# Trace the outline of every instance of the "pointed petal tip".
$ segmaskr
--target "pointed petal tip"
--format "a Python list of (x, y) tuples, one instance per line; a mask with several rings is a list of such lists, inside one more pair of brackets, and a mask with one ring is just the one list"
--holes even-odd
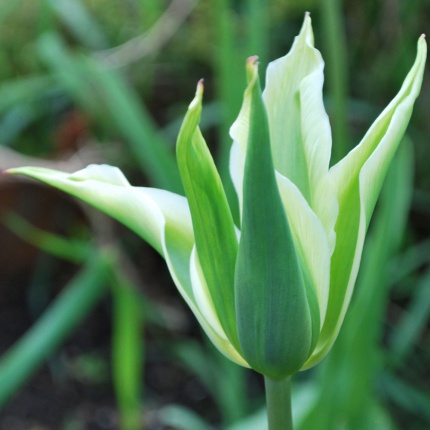
[[(6, 169), (2, 171), (1, 172), (2, 175), (11, 175), (20, 174), (24, 171), (27, 171), (35, 168), (31, 167), (25, 166), (23, 167), (15, 167)], [(24, 174), (25, 176), (25, 173)]]
[(191, 110), (201, 105), (204, 91), (204, 79), (200, 79), (197, 84), (196, 90), (194, 98), (190, 104), (188, 109)]
[(427, 51), (427, 47), (426, 34), (424, 33), (419, 37), (417, 45), (418, 54), (416, 55), (419, 57), (425, 62)]
[(311, 15), (309, 11), (308, 10), (305, 14), (304, 20), (299, 35), (296, 37), (299, 39), (303, 37), (304, 39), (301, 40), (305, 40), (313, 46), (314, 42), (313, 32), (312, 28), (312, 24)]
[(250, 56), (247, 60), (247, 65), (252, 65), (252, 66), (259, 63), (258, 62), (259, 57), (256, 55), (252, 55), (254, 56)]
[(256, 55), (249, 57), (246, 62), (246, 67), (248, 84), (255, 80), (258, 75), (258, 61), (259, 57)]

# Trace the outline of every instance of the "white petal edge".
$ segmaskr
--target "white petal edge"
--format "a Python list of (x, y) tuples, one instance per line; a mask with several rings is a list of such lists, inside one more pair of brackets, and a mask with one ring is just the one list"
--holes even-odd
[(325, 319), (329, 294), (331, 250), (327, 238), (326, 232), (320, 220), (312, 210), (308, 203), (299, 190), (289, 179), (277, 172), (276, 176), (280, 194), (290, 225), (295, 245), (302, 263), (308, 268), (318, 300), (320, 312), (320, 327), (321, 329)]
[(323, 62), (316, 71), (304, 78), (300, 85), (301, 115), (301, 127), (310, 187), (309, 204), (324, 226), (328, 239), (331, 255), (335, 249), (336, 235), (334, 230), (339, 210), (338, 202), (332, 178), (328, 173), (331, 149), (331, 129), (328, 117), (324, 107), (322, 95), (323, 79)]
[(213, 327), (207, 320), (207, 315), (204, 316), (201, 310), (194, 300), (186, 294), (185, 290), (176, 273), (176, 269), (173, 264), (164, 240), (163, 241), (163, 247), (166, 257), (166, 261), (170, 273), (174, 282), (182, 296), (188, 305), (200, 324), (206, 334), (215, 346), (222, 354), (235, 363), (244, 367), (250, 368), (249, 364), (244, 359), (233, 346), (225, 337), (221, 337)]
[(195, 244), (190, 257), (190, 269), (191, 283), (196, 303), (199, 309), (207, 322), (218, 335), (218, 336), (227, 341), (227, 336), (222, 328), (214, 307), (206, 281), (200, 264)]

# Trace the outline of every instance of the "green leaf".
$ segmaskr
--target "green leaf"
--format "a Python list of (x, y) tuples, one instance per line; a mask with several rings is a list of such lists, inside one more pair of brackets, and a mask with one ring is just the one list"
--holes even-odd
[(350, 300), (357, 275), (367, 227), (388, 168), (402, 138), (412, 113), (413, 104), (420, 91), (427, 50), (423, 35), (418, 42), (418, 51), (416, 60), (397, 95), (377, 119), (366, 134), (360, 144), (355, 148), (342, 160), (330, 169), (329, 173), (336, 187), (336, 192), (339, 203), (339, 214), (336, 224), (336, 247), (332, 257), (330, 294), (327, 315), (317, 348), (309, 364), (314, 364), (322, 358), (330, 348), (338, 333)]
[(94, 250), (88, 242), (88, 241), (75, 238), (68, 238), (48, 232), (38, 228), (30, 223), (18, 214), (14, 212), (9, 212), (2, 220), (7, 227), (23, 240), (34, 245), (38, 248), (59, 258), (71, 261), (78, 264), (85, 262)]
[(218, 318), (227, 337), (238, 350), (240, 350), (236, 326), (234, 294), (234, 273), (238, 244), (233, 220), (221, 180), (209, 151), (198, 127), (200, 119), (203, 90), (203, 83), (199, 81), (195, 98), (190, 105), (179, 134), (177, 144), (177, 160), (185, 191), (189, 202), (197, 250), (192, 261), (192, 278), (195, 295), (203, 314), (209, 315), (214, 324)]
[(78, 56), (71, 53), (64, 42), (58, 35), (49, 33), (44, 35), (38, 40), (37, 45), (40, 55), (49, 68), (53, 70), (58, 81), (62, 85), (69, 96), (103, 128), (113, 129), (121, 134), (140, 167), (148, 174), (155, 185), (176, 192), (181, 192), (180, 179), (173, 155), (168, 148), (168, 143), (162, 138), (149, 113), (136, 94), (125, 82), (123, 77), (116, 71), (107, 69), (93, 59), (82, 55)]
[(302, 274), (299, 264), (289, 225), (277, 186), (270, 147), (270, 141), (267, 118), (259, 84), (256, 57), (251, 57), (248, 61), (249, 84), (246, 92), (250, 97), (250, 126), (243, 186), (243, 212), (241, 236), (236, 267), (235, 287), (238, 331), (244, 357), (254, 370), (276, 379), (285, 377), (298, 371), (310, 353), (312, 339), (312, 320)]
[(165, 406), (160, 409), (157, 414), (160, 421), (164, 424), (179, 430), (213, 430), (213, 427), (207, 423), (194, 412), (187, 408), (181, 405), (171, 404), (172, 405)]
[(112, 256), (95, 253), (90, 261), (67, 286), (44, 313), (20, 339), (1, 357), (0, 364), (0, 407), (2, 407), (9, 398), (60, 345), (67, 337), (90, 312), (103, 296), (106, 290)]
[(108, 48), (109, 44), (107, 37), (103, 32), (99, 24), (90, 13), (85, 3), (79, 0), (47, 0), (46, 2), (49, 7), (56, 12), (57, 15), (68, 29), (82, 45), (91, 49), (104, 49)]
[(114, 267), (114, 281), (112, 285), (113, 312), (112, 345), (112, 372), (121, 425), (124, 430), (136, 430), (140, 428), (141, 408), (141, 393), (143, 377), (144, 340), (143, 335), (144, 324), (143, 309), (143, 300), (128, 278), (119, 268)]

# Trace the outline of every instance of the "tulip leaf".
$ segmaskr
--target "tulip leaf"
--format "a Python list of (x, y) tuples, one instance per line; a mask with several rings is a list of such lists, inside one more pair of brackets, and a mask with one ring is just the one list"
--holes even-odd
[(336, 186), (337, 197), (339, 202), (339, 214), (335, 229), (337, 237), (335, 250), (332, 257), (330, 294), (326, 318), (317, 348), (309, 365), (313, 365), (329, 350), (337, 335), (346, 312), (350, 300), (357, 275), (366, 231), (388, 168), (402, 138), (412, 113), (413, 105), (421, 87), (426, 56), (426, 44), (423, 35), (418, 42), (418, 51), (416, 60), (397, 95), (376, 120), (357, 147), (352, 150), (347, 156), (332, 168), (329, 172)]
[(204, 295), (205, 308), (212, 307), (222, 326), (228, 338), (236, 348), (240, 348), (237, 334), (236, 323), (234, 293), (234, 275), (238, 244), (233, 219), (224, 190), (222, 183), (209, 150), (202, 136), (198, 126), (200, 119), (203, 90), (203, 83), (199, 82), (196, 93), (196, 97), (190, 105), (179, 134), (177, 144), (177, 161), (190, 208), (196, 244), (198, 258), (204, 278), (201, 284), (199, 275), (194, 277), (193, 287), (198, 289), (200, 296)]
[(312, 321), (303, 277), (290, 230), (277, 185), (270, 147), (270, 138), (266, 113), (261, 95), (257, 68), (256, 57), (251, 57), (248, 61), (249, 84), (244, 97), (250, 96), (250, 125), (243, 185), (243, 211), (241, 235), (236, 267), (235, 287), (238, 331), (243, 355), (253, 369), (272, 378), (283, 378), (298, 371), (309, 355), (312, 339)]

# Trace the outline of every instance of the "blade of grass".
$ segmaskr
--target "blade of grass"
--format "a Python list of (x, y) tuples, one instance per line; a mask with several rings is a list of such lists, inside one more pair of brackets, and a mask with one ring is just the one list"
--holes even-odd
[(416, 387), (391, 374), (385, 373), (383, 378), (381, 387), (387, 398), (395, 404), (415, 415), (421, 417), (427, 424), (424, 428), (428, 428), (430, 424), (430, 394), (426, 391), (419, 389)]
[(231, 142), (229, 134), (230, 126), (234, 121), (240, 109), (243, 91), (246, 86), (245, 75), (245, 61), (246, 57), (238, 48), (233, 11), (230, 0), (220, 0), (215, 3), (213, 14), (214, 19), (213, 25), (216, 30), (218, 50), (214, 56), (213, 66), (215, 73), (217, 99), (220, 105), (220, 120), (217, 132), (218, 136), (218, 143), (216, 161), (234, 219), (238, 220), (239, 212), (237, 198), (229, 173), (229, 161)]
[(332, 102), (333, 147), (332, 154), (332, 163), (336, 162), (345, 156), (349, 149), (349, 134), (347, 124), (347, 84), (348, 80), (347, 71), (347, 50), (345, 34), (342, 21), (342, 0), (324, 0), (320, 3), (322, 10), (322, 22), (323, 26), (322, 30), (324, 45), (325, 48), (323, 53), (327, 63), (326, 71), (328, 94)]
[(79, 0), (46, 0), (46, 4), (52, 9), (80, 44), (91, 49), (103, 49), (108, 47), (108, 40), (97, 21), (89, 12), (85, 4)]
[(239, 421), (233, 425), (229, 426), (227, 430), (267, 430), (267, 413), (265, 408), (263, 408), (249, 416)]
[(208, 424), (195, 413), (187, 408), (183, 406), (177, 405), (173, 405), (166, 406), (162, 408), (158, 411), (158, 416), (161, 422), (178, 430), (213, 430), (213, 427)]
[(247, 26), (247, 44), (248, 42), (246, 57), (254, 55), (258, 55), (261, 70), (265, 70), (267, 65), (268, 50), (269, 44), (269, 37), (268, 24), (269, 20), (268, 11), (268, 3), (264, 0), (247, 0), (245, 6)]
[(50, 254), (62, 259), (76, 263), (83, 263), (89, 255), (94, 251), (87, 242), (76, 239), (65, 238), (55, 234), (49, 233), (34, 226), (27, 221), (22, 217), (16, 213), (8, 213), (3, 220), (3, 223), (18, 236), (27, 242)]
[(143, 333), (143, 316), (141, 298), (134, 289), (127, 277), (120, 271), (119, 267), (113, 267), (115, 281), (112, 285), (113, 309), (113, 332), (112, 337), (113, 377), (122, 430), (139, 430), (141, 426), (140, 401), (141, 392), (144, 350)]
[(94, 254), (85, 268), (73, 279), (39, 319), (2, 357), (0, 361), (0, 408), (13, 394), (37, 369), (53, 352), (88, 314), (95, 306), (106, 291), (109, 259), (106, 255)]
[(407, 276), (416, 271), (423, 265), (430, 261), (430, 239), (421, 242), (410, 247), (403, 253), (393, 259), (390, 270), (391, 275), (390, 278), (395, 285), (397, 283)]
[(114, 127), (125, 139), (140, 166), (150, 177), (155, 185), (173, 191), (180, 192), (182, 188), (177, 167), (174, 158), (173, 153), (168, 150), (168, 146), (162, 138), (149, 114), (140, 103), (137, 96), (125, 83), (121, 75), (114, 71), (105, 69), (92, 59), (73, 55), (69, 52), (58, 35), (48, 34), (39, 40), (38, 46), (41, 57), (55, 73), (71, 98), (98, 121), (101, 126), (108, 129)]
[[(140, 430), (140, 403), (143, 363), (143, 319), (144, 303), (120, 268), (117, 262), (113, 261), (109, 265), (113, 302), (113, 332), (112, 337), (113, 377), (122, 430)], [(48, 253), (75, 263), (81, 263), (94, 254), (95, 250), (86, 242), (76, 239), (65, 238), (36, 228), (16, 213), (9, 213), (5, 218), (4, 222), (7, 226), (24, 240), (34, 245)]]
[(417, 342), (419, 337), (429, 320), (430, 314), (430, 271), (428, 271), (421, 279), (419, 283), (414, 290), (412, 300), (404, 316), (398, 324), (390, 341), (390, 358), (396, 366), (400, 366), (404, 363), (406, 359), (411, 353), (413, 348)]
[(52, 90), (55, 85), (54, 80), (51, 76), (33, 75), (32, 76), (4, 82), (0, 85), (0, 113), (4, 113), (13, 107), (38, 98), (47, 92)]
[[(173, 355), (177, 357), (189, 372), (195, 375), (212, 396), (219, 409), (222, 416), (223, 428), (239, 420), (245, 416), (247, 412), (245, 381), (245, 369), (234, 364), (223, 356), (209, 343), (204, 347), (198, 343), (193, 341), (181, 342), (173, 346)], [(220, 379), (219, 375), (224, 375)]]

